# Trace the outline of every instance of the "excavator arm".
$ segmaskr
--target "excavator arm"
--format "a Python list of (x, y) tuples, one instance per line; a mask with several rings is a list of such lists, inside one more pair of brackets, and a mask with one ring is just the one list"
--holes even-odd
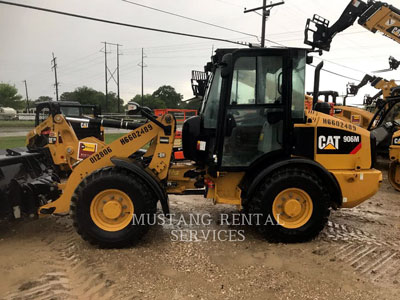
[(378, 31), (382, 32), (384, 35), (400, 43), (400, 10), (386, 3), (371, 0), (366, 3), (366, 2), (358, 0), (352, 0), (339, 18), (332, 26), (329, 26), (330, 22), (321, 16), (314, 15), (313, 19), (308, 19), (305, 30), (305, 44), (312, 46), (313, 49), (329, 51), (331, 43), (336, 34), (345, 30), (353, 25), (358, 20), (359, 24), (374, 33)]

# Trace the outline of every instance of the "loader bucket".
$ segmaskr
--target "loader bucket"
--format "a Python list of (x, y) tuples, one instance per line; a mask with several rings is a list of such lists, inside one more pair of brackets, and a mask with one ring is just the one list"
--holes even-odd
[(56, 199), (58, 196), (57, 184), (59, 183), (59, 178), (51, 165), (51, 160), (47, 158), (45, 152), (35, 152), (31, 151), (23, 152), (19, 152), (11, 150), (7, 150), (6, 154), (0, 155), (0, 217), (11, 217), (18, 218), (22, 215), (35, 215), (39, 206), (46, 204), (48, 200)]

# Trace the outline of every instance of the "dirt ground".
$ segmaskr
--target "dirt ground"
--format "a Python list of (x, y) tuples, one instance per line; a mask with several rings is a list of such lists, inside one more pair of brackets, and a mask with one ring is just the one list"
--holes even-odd
[[(181, 225), (175, 218), (172, 225), (154, 226), (139, 245), (131, 248), (115, 250), (96, 249), (82, 240), (74, 230), (68, 217), (53, 217), (37, 220), (26, 220), (4, 223), (0, 225), (0, 299), (215, 299), (219, 298), (232, 299), (397, 299), (400, 292), (400, 193), (394, 191), (387, 182), (386, 170), (384, 170), (384, 181), (378, 194), (357, 208), (332, 212), (328, 225), (316, 240), (308, 243), (289, 245), (268, 243), (251, 227), (240, 228), (217, 224), (221, 213), (237, 213), (234, 206), (214, 206), (211, 201), (198, 196), (171, 196), (170, 201), (172, 213), (187, 215), (191, 213), (209, 213), (215, 221), (209, 226)], [(172, 234), (173, 229), (214, 230), (244, 229), (245, 241), (215, 241), (211, 238), (204, 242), (177, 242)]]

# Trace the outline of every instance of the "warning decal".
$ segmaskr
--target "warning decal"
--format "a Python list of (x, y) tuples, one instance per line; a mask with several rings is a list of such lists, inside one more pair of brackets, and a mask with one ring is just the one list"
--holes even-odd
[(94, 153), (97, 152), (97, 145), (96, 143), (80, 142), (79, 141), (78, 152), (78, 159), (84, 159), (90, 156)]

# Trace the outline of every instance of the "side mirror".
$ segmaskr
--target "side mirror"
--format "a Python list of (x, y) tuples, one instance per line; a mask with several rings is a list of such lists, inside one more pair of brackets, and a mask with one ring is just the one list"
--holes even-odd
[(147, 112), (149, 114), (153, 114), (153, 112), (149, 107), (145, 106), (146, 107), (140, 107), (140, 110)]
[(231, 53), (227, 54), (225, 54), (222, 59), (221, 66), (221, 77), (223, 78), (227, 78), (232, 74), (233, 64), (233, 58)]
[(139, 113), (141, 109), (140, 105), (137, 103), (132, 101), (128, 103), (128, 115), (133, 115)]

